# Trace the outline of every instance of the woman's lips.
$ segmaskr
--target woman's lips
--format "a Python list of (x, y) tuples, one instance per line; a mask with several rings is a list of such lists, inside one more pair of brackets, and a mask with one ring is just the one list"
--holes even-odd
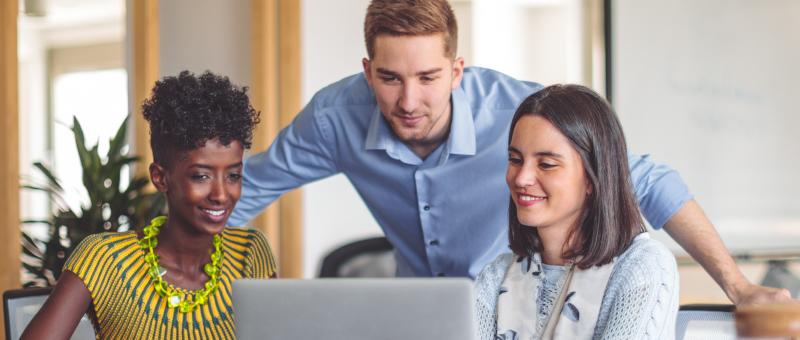
[(223, 221), (227, 215), (227, 209), (208, 209), (200, 208), (201, 212), (206, 216), (206, 218), (216, 223)]
[(517, 205), (523, 207), (527, 207), (532, 206), (541, 202), (545, 200), (546, 198), (547, 197), (530, 195), (518, 193)]

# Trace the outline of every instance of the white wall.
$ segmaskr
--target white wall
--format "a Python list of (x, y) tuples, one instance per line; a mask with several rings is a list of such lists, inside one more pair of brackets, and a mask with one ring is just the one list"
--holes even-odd
[[(800, 135), (796, 131), (800, 121), (796, 98), (800, 92), (800, 68), (797, 63), (800, 58), (800, 2), (789, 0), (768, 2), (713, 0), (698, 1), (614, 0), (613, 16), (613, 102), (626, 133), (629, 148), (640, 153), (652, 153), (655, 160), (669, 164), (679, 172), (732, 252), (786, 249), (796, 250), (800, 240), (800, 179), (797, 175), (800, 164)], [(664, 240), (676, 252), (683, 252), (672, 240)]]
[(585, 44), (582, 0), (473, 0), (466, 3), (472, 6), (471, 24), (473, 65), (494, 69), (521, 80), (533, 81), (546, 85), (569, 82), (591, 85), (582, 62), (589, 52)]
[(176, 76), (181, 70), (189, 70), (197, 74), (207, 70), (229, 77), (233, 83), (241, 86), (250, 85), (250, 20), (248, 0), (170, 0), (159, 2), (160, 64), (160, 75), (165, 76)]
[[(35, 26), (35, 22), (25, 17), (21, 17), (18, 24), (19, 96), (20, 166), (20, 174), (23, 179), (30, 178), (38, 182), (45, 180), (44, 176), (31, 165), (36, 161), (52, 165), (52, 156), (48, 151), (49, 147), (48, 140), (49, 128), (47, 110), (47, 82), (46, 59), (47, 47), (43, 40), (41, 31)], [(20, 215), (22, 219), (47, 219), (49, 215), (49, 200), (45, 194), (26, 190), (20, 190)], [(45, 227), (39, 227), (35, 235), (40, 238), (47, 238), (47, 233)]]

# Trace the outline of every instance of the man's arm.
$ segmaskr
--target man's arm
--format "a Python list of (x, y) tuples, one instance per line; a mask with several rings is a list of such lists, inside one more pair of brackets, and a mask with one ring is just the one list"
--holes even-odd
[(331, 134), (330, 127), (324, 131), (320, 126), (320, 120), (315, 111), (315, 100), (313, 100), (296, 116), (292, 123), (281, 131), (268, 149), (244, 160), (241, 196), (227, 223), (230, 226), (240, 226), (256, 216), (281, 195), (302, 185), (331, 175), (338, 172), (335, 151), (336, 142)]
[(639, 156), (628, 150), (628, 161), (631, 173), (631, 178), (640, 208), (643, 214), (654, 229), (665, 228), (668, 234), (680, 244), (714, 279), (736, 305), (753, 304), (763, 304), (783, 302), (800, 302), (791, 298), (787, 290), (752, 285), (740, 272), (711, 223), (694, 200), (690, 191), (677, 172), (665, 164), (653, 162), (649, 156)]
[(769, 287), (765, 287), (752, 284), (744, 277), (734, 262), (711, 223), (697, 203), (692, 198), (664, 224), (664, 230), (684, 248), (710, 275), (723, 289), (731, 301), (738, 306), (749, 304), (765, 304), (786, 302), (800, 303), (800, 301), (792, 299), (789, 290)]

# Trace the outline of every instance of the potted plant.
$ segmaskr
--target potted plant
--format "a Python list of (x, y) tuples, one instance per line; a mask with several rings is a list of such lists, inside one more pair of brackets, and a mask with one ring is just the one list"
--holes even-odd
[(35, 223), (45, 223), (50, 225), (49, 239), (44, 242), (37, 240), (27, 233), (22, 231), (22, 247), (23, 287), (48, 286), (54, 285), (61, 274), (63, 266), (75, 248), (85, 238), (94, 233), (123, 231), (130, 229), (142, 228), (147, 221), (166, 213), (166, 200), (163, 194), (145, 192), (149, 179), (141, 177), (133, 177), (125, 190), (120, 190), (121, 172), (124, 166), (139, 161), (139, 157), (130, 157), (123, 151), (126, 139), (127, 119), (122, 124), (111, 141), (108, 153), (105, 157), (99, 157), (97, 144), (90, 149), (86, 148), (83, 131), (77, 119), (74, 119), (72, 130), (74, 134), (83, 174), (83, 184), (89, 194), (90, 204), (81, 207), (80, 211), (74, 211), (65, 203), (64, 190), (51, 170), (41, 163), (33, 163), (47, 178), (47, 184), (22, 183), (22, 189), (45, 191), (58, 208), (48, 221), (24, 220), (22, 224)]

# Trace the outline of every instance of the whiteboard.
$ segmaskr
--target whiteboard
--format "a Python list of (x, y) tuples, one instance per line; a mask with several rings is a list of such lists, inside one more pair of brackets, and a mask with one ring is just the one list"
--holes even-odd
[[(731, 251), (747, 251), (789, 249), (800, 251), (800, 0), (610, 0), (610, 86), (613, 104), (622, 122), (630, 149), (640, 154), (652, 154), (655, 161), (664, 162), (677, 169)], [(669, 247), (678, 253), (680, 248), (672, 242)]]

